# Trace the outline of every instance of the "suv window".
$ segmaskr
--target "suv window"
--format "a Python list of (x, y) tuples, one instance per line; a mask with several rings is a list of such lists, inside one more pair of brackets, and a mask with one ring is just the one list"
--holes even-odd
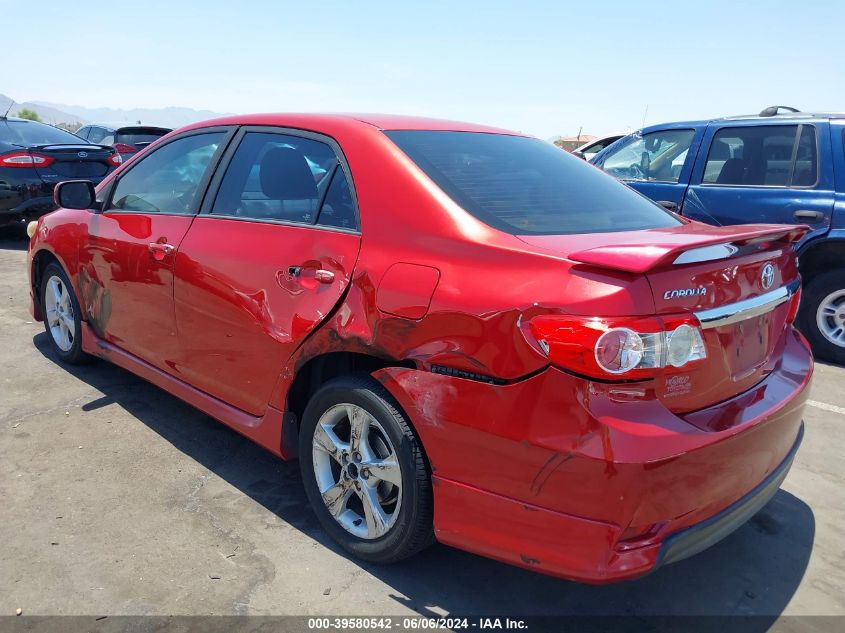
[(702, 182), (708, 184), (731, 186), (759, 186), (778, 187), (814, 185), (817, 179), (817, 149), (815, 128), (810, 125), (771, 125), (767, 126), (722, 127), (715, 134), (709, 151)]
[(227, 169), (210, 212), (214, 214), (262, 220), (276, 220), (313, 224), (318, 214), (319, 206), (338, 161), (333, 149), (327, 144), (313, 139), (274, 133), (248, 132), (243, 137)]
[(500, 134), (446, 131), (389, 131), (384, 133), (403, 151), (448, 195), (468, 212), (494, 228), (517, 235), (537, 235), (609, 232), (675, 226), (682, 223), (665, 210), (605, 173), (549, 143), (533, 138)]
[(100, 127), (92, 126), (89, 131), (88, 138), (89, 142), (96, 144), (101, 144), (103, 140), (106, 136), (108, 132), (106, 129)]
[(197, 207), (197, 193), (202, 179), (225, 134), (224, 131), (194, 135), (175, 140), (157, 149), (142, 159), (118, 180), (109, 209), (146, 213), (157, 213), (180, 214), (193, 213)]
[(694, 130), (688, 129), (655, 131), (644, 135), (635, 135), (630, 142), (606, 156), (602, 165), (603, 169), (612, 175), (624, 180), (637, 181), (648, 181), (677, 183), (689, 149), (695, 134)]

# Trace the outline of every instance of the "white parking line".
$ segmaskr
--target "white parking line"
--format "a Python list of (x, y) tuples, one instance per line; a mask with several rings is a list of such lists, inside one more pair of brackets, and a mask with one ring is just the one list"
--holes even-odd
[(842, 407), (817, 401), (811, 400), (807, 400), (806, 404), (813, 407), (843, 415), (845, 415), (845, 407)]

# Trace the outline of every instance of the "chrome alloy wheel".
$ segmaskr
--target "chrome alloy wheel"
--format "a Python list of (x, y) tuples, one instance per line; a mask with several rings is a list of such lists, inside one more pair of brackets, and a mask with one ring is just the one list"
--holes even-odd
[(402, 499), (402, 475), (396, 451), (384, 429), (375, 418), (360, 406), (343, 403), (332, 407), (323, 414), (316, 425), (312, 442), (313, 465), (318, 488), (326, 507), (334, 518), (346, 531), (362, 539), (373, 540), (387, 533), (398, 517)]
[(820, 302), (816, 317), (817, 326), (824, 337), (832, 343), (840, 347), (845, 347), (845, 289), (841, 289), (833, 292), (828, 295)]
[(74, 344), (75, 328), (75, 317), (69, 291), (64, 282), (59, 276), (53, 275), (46, 281), (45, 304), (45, 314), (51, 334), (57, 346), (64, 352), (70, 351)]

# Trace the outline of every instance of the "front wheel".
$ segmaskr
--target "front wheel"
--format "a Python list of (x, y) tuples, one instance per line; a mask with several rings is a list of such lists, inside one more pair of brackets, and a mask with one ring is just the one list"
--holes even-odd
[(433, 542), (432, 517), (432, 494), (430, 477), (421, 447), (408, 422), (382, 386), (366, 374), (333, 379), (322, 386), (309, 401), (300, 428), (299, 456), (303, 480), (308, 498), (320, 522), (332, 538), (351, 554), (371, 562), (388, 563), (407, 558)]
[(799, 314), (799, 328), (807, 338), (816, 356), (822, 359), (845, 365), (845, 270), (832, 270), (811, 278), (804, 286)]
[(71, 364), (81, 364), (91, 359), (82, 351), (81, 338), (81, 310), (65, 271), (55, 262), (48, 265), (43, 272), (41, 284), (41, 303), (45, 327), (52, 349), (62, 361)]

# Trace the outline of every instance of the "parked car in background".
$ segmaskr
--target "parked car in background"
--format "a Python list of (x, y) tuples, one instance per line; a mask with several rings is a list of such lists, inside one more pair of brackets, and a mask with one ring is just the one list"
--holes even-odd
[(771, 107), (756, 115), (654, 125), (634, 133), (596, 155), (591, 161), (665, 207), (688, 218), (716, 225), (767, 222), (810, 226), (809, 231), (797, 246), (803, 283), (803, 295), (797, 323), (819, 358), (845, 364), (845, 114), (807, 113), (784, 107)]
[(113, 146), (125, 160), (159, 138), (169, 133), (172, 129), (161, 127), (144, 125), (138, 124), (93, 124), (84, 126), (76, 131), (77, 135), (93, 143)]
[(42, 321), (55, 358), (72, 364), (93, 355), (124, 367), (192, 404), (283, 458), (298, 456), (307, 497), (326, 532), (352, 555), (379, 564), (403, 559), (437, 540), (543, 573), (597, 583), (632, 578), (700, 551), (744, 523), (778, 491), (801, 441), (803, 409), (812, 373), (811, 351), (792, 326), (800, 284), (792, 244), (805, 229), (772, 225), (716, 227), (680, 219), (599, 170), (544, 141), (479, 125), (386, 115), (263, 115), (229, 117), (189, 126), (149, 148), (97, 187), (85, 181), (61, 183), (56, 194), (63, 208), (32, 224), (28, 256), (33, 316)]
[(589, 142), (573, 150), (572, 153), (582, 159), (589, 160), (595, 156), (600, 151), (604, 149), (624, 136), (623, 134), (616, 134), (597, 139)]
[(38, 122), (12, 117), (0, 117), (0, 227), (33, 220), (55, 208), (52, 195), (55, 184), (62, 180), (85, 178), (97, 183), (121, 162), (121, 156), (111, 147), (91, 144), (64, 130)]

